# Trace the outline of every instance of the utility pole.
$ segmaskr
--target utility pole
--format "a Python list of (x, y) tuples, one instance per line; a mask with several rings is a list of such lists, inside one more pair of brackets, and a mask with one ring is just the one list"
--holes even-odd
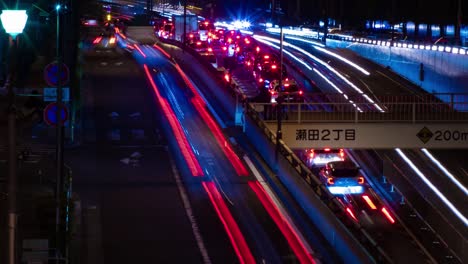
[(64, 127), (62, 123), (62, 90), (62, 70), (61, 43), (61, 10), (62, 8), (60, 0), (56, 3), (56, 54), (57, 72), (56, 79), (57, 77), (56, 118), (56, 195), (56, 239), (55, 243), (56, 251), (56, 260), (62, 258), (61, 249), (62, 244), (61, 219), (62, 194), (63, 174), (63, 162)]
[(152, 18), (153, 4), (153, 0), (147, 0), (147, 15), (148, 19), (151, 19)]
[(455, 27), (455, 40), (457, 45), (461, 45), (461, 37), (460, 30), (461, 32), (462, 14), (462, 2), (463, 1), (459, 0), (457, 2), (457, 19)]
[(276, 0), (271, 0), (271, 22), (274, 26), (275, 22), (275, 16), (276, 4)]
[(8, 91), (9, 102), (8, 113), (8, 132), (9, 156), (8, 160), (9, 164), (8, 183), (8, 228), (8, 264), (15, 264), (17, 255), (17, 247), (16, 249), (17, 239), (16, 235), (17, 233), (17, 165), (16, 142), (16, 116), (15, 95), (12, 84), (13, 78), (12, 70), (13, 72), (16, 67), (14, 63), (16, 55), (16, 44), (15, 37), (11, 36), (9, 40), (10, 60), (10, 72), (6, 81), (5, 85)]
[(275, 154), (276, 161), (278, 161), (280, 146), (280, 141), (282, 138), (282, 102), (283, 100), (282, 95), (282, 91), (283, 81), (282, 83), (283, 75), (283, 27), (281, 21), (280, 23), (280, 75), (278, 87), (277, 106), (277, 121), (276, 142), (276, 150)]
[(186, 45), (186, 34), (187, 20), (186, 22), (187, 16), (187, 0), (184, 0), (184, 22), (183, 39), (183, 45)]

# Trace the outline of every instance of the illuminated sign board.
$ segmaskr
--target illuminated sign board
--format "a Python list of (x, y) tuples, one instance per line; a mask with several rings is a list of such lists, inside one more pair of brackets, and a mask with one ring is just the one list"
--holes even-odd
[[(361, 123), (357, 124), (345, 123), (322, 123), (294, 124), (282, 123), (283, 141), (291, 148), (322, 148), (326, 147), (335, 148), (354, 148), (359, 149), (378, 148), (446, 148), (450, 149), (461, 148), (468, 148), (468, 125), (462, 123), (456, 124), (452, 123), (448, 124), (443, 123), (425, 124), (378, 123)], [(275, 133), (277, 128), (275, 123), (268, 123), (267, 125), (270, 130)]]

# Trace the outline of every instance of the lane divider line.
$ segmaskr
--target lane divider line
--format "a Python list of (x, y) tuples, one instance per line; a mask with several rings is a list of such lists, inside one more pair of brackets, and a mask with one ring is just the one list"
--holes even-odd
[(172, 156), (169, 155), (172, 170), (177, 186), (187, 217), (191, 225), (193, 234), (195, 238), (198, 247), (202, 256), (203, 262), (205, 264), (210, 264), (212, 263), (209, 257), (209, 255), (203, 240), (198, 224), (196, 220), (186, 191)]

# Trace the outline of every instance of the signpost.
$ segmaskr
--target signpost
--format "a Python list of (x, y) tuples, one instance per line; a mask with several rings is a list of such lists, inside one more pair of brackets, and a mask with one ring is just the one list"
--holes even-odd
[[(47, 87), (43, 89), (43, 101), (46, 102), (53, 102), (57, 101), (57, 88), (53, 87)], [(67, 102), (70, 101), (70, 92), (69, 87), (63, 87), (62, 90), (62, 100), (63, 102)]]
[(57, 107), (59, 105), (55, 102), (53, 102), (46, 106), (44, 110), (43, 115), (44, 120), (48, 125), (53, 126), (57, 126), (57, 114), (58, 108), (60, 109), (60, 125), (64, 125), (68, 118), (68, 110), (66, 106), (65, 105), (61, 105), (60, 107)]

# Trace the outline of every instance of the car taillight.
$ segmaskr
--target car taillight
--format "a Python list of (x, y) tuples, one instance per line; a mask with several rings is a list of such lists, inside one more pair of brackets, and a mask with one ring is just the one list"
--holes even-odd
[(230, 78), (229, 74), (225, 74), (225, 76), (224, 77), (227, 82), (231, 81), (230, 80)]
[(327, 178), (327, 183), (330, 185), (334, 185), (335, 181), (334, 183), (334, 178)]
[(364, 177), (358, 177), (358, 184), (364, 184)]
[(303, 91), (301, 89), (299, 92), (299, 95), (303, 95)]
[(311, 151), (309, 154), (309, 158), (312, 159), (313, 159), (315, 155), (314, 151)]
[(264, 81), (261, 77), (259, 80), (260, 84), (261, 83)]
[(356, 221), (358, 221), (358, 220), (351, 209), (348, 207), (347, 206), (346, 210), (349, 215)]
[(364, 195), (362, 196), (363, 198), (371, 209), (374, 210), (378, 209), (377, 208), (368, 195)]
[(342, 159), (344, 159), (345, 154), (343, 149), (340, 149), (340, 150), (339, 154)]
[(324, 151), (328, 151), (326, 152), (330, 151), (330, 148), (325, 148)]
[(102, 39), (102, 37), (97, 37), (93, 42), (93, 44), (98, 44)]
[(227, 47), (225, 47), (221, 48), (225, 51), (227, 50)]
[(256, 47), (256, 52), (259, 52), (260, 51), (260, 47)]
[(383, 207), (381, 211), (382, 211), (382, 212), (391, 224), (394, 224), (395, 222), (394, 218), (391, 215), (385, 207)]
[(208, 51), (211, 52), (213, 51), (212, 48), (208, 48)]

